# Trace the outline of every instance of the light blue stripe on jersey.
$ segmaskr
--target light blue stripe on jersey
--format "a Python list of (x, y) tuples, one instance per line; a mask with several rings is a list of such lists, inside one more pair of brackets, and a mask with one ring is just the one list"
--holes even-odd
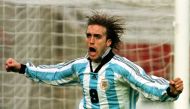
[[(90, 72), (90, 81), (89, 86), (90, 84), (89, 88), (91, 89), (95, 89), (97, 92), (98, 94), (97, 87), (98, 77), (98, 73)], [(92, 105), (91, 106), (92, 109), (100, 109), (100, 107), (99, 103), (93, 103), (91, 102)], [(98, 99), (99, 99), (99, 98), (98, 97)]]
[[(117, 95), (115, 88), (115, 83), (111, 83), (109, 82), (114, 82), (115, 81), (114, 78), (114, 72), (109, 70), (106, 70), (105, 74), (105, 78), (108, 80), (109, 84), (109, 91), (108, 89), (106, 94), (108, 103), (109, 109), (119, 109), (120, 108), (119, 105)], [(110, 85), (111, 84), (113, 85)]]
[[(129, 105), (130, 109), (135, 109), (133, 103), (134, 105), (134, 98), (133, 89), (131, 87), (129, 91), (130, 95), (129, 93), (129, 97), (130, 107)], [(136, 106), (136, 103), (135, 104)]]
[[(83, 83), (84, 75), (84, 73), (86, 69), (87, 68), (89, 67), (86, 67), (88, 63), (88, 61), (85, 63), (77, 65), (79, 64), (77, 64), (73, 66), (74, 68), (75, 70), (76, 68), (76, 71), (80, 81), (79, 81), (82, 87), (84, 86), (82, 85), (86, 83)], [(86, 103), (85, 94), (84, 93), (85, 93), (83, 89), (83, 96), (82, 102), (83, 104), (82, 105), (84, 109), (86, 109)]]
[(136, 103), (138, 99), (139, 95), (139, 93), (133, 89), (131, 87), (129, 91), (131, 92), (129, 92), (130, 94), (129, 93), (130, 97), (130, 102), (129, 100), (130, 104), (130, 109), (136, 109)]

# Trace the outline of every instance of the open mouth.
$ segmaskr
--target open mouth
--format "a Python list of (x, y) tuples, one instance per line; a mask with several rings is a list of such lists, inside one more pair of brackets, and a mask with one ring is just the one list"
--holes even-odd
[(89, 47), (89, 52), (96, 52), (96, 49), (92, 47)]

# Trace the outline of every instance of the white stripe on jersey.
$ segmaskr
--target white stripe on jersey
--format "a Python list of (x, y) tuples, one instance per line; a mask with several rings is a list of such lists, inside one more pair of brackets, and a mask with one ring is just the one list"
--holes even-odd
[(83, 104), (84, 102), (83, 107), (90, 108), (91, 108), (91, 103), (89, 91), (90, 81), (90, 77), (89, 72), (90, 74), (90, 69), (91, 68), (87, 67), (84, 72), (85, 74), (83, 76), (83, 82), (82, 80), (83, 84), (83, 89), (84, 91), (83, 92), (85, 96), (84, 95)]

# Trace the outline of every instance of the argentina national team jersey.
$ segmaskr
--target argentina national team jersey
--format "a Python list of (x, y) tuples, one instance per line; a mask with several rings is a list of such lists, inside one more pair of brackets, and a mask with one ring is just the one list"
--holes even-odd
[(142, 68), (130, 61), (125, 58), (118, 55), (113, 54), (111, 49), (108, 54), (104, 57), (103, 62), (99, 63), (96, 68), (92, 68), (94, 64), (86, 57), (73, 60), (66, 63), (62, 63), (55, 65), (40, 65), (36, 67), (30, 63), (25, 64), (27, 67), (25, 71), (26, 72), (26, 76), (37, 82), (41, 82), (54, 85), (63, 86), (67, 84), (73, 84), (78, 83), (82, 86), (83, 98), (80, 103), (79, 109), (136, 109), (136, 103), (138, 99), (140, 93), (147, 98), (152, 100), (167, 101), (172, 101), (176, 99), (167, 95), (166, 89), (169, 87), (169, 82), (163, 78), (152, 76), (147, 75)]

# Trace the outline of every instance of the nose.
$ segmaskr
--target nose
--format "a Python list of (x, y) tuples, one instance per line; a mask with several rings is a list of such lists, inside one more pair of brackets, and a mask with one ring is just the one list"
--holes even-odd
[(94, 44), (95, 42), (95, 38), (93, 36), (89, 38), (89, 40), (90, 44)]

